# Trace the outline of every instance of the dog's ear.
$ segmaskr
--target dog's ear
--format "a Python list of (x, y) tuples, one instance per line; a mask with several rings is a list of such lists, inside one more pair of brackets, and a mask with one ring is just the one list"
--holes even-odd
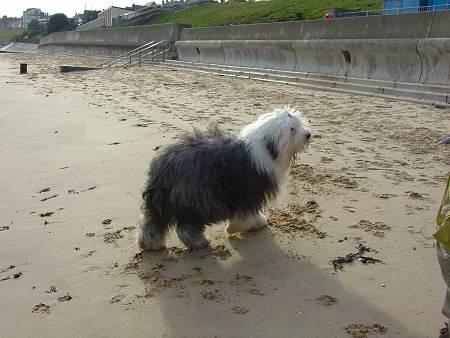
[(278, 157), (278, 149), (277, 149), (275, 144), (273, 140), (267, 137), (264, 138), (265, 145), (270, 154), (274, 160)]

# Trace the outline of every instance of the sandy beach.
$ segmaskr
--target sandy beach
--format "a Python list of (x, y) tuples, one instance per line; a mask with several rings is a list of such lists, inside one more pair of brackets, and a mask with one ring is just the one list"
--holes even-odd
[[(450, 110), (419, 104), (361, 96), (307, 90), (291, 86), (151, 66), (129, 69), (119, 68), (61, 74), (58, 65), (96, 65), (102, 60), (58, 56), (1, 54), (0, 65), (0, 337), (303, 337), (391, 337), (420, 338), (436, 337), (445, 320), (440, 311), (445, 293), (433, 243), (434, 221), (450, 165), (450, 148), (436, 142), (450, 134)], [(180, 134), (195, 127), (203, 129), (212, 121), (236, 132), (259, 115), (289, 103), (299, 108), (311, 123), (313, 135), (308, 151), (301, 155), (292, 169), (282, 195), (268, 207), (269, 226), (259, 232), (228, 238), (221, 223), (208, 228), (211, 249), (188, 253), (174, 233), (169, 240), (169, 251), (141, 253), (134, 243), (146, 170), (152, 157)], [(358, 251), (358, 244), (369, 250), (364, 255), (380, 261), (358, 261), (333, 268), (332, 260)], [(19, 75), (19, 62), (28, 63), (28, 75)]]

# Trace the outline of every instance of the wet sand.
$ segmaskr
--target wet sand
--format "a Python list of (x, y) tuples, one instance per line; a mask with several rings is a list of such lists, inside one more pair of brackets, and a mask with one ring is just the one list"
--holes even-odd
[[(86, 72), (59, 74), (56, 67), (61, 64), (94, 65), (101, 60), (54, 56), (0, 54), (0, 337), (431, 337), (437, 336), (445, 318), (440, 313), (444, 291), (432, 237), (435, 216), (450, 165), (450, 148), (436, 143), (450, 133), (450, 110), (417, 104), (353, 95), (314, 91), (288, 86), (150, 66), (128, 70), (120, 68)], [(212, 249), (188, 253), (172, 233), (167, 253), (140, 253), (134, 243), (141, 193), (149, 160), (182, 132), (216, 121), (224, 128), (236, 131), (261, 114), (288, 102), (300, 108), (311, 123), (314, 135), (309, 148), (291, 169), (289, 181), (279, 199), (268, 207), (269, 227), (259, 232), (229, 238), (220, 224), (208, 228)], [(360, 243), (371, 250), (363, 254), (383, 262), (359, 261), (333, 268), (332, 260), (358, 251)], [(28, 62), (29, 75), (18, 75), (19, 62)]]

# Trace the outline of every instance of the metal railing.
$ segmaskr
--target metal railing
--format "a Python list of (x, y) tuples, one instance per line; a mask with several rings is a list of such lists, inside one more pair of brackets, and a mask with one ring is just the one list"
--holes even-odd
[[(139, 67), (143, 64), (142, 63), (151, 58), (152, 61), (154, 61), (155, 57), (160, 55), (162, 56), (161, 58), (164, 63), (165, 57), (165, 53), (169, 52), (168, 51), (168, 50), (165, 39), (161, 41), (156, 43), (151, 46), (136, 53), (133, 54), (136, 55), (136, 61), (135, 59), (134, 63), (130, 55), (130, 60), (128, 66), (128, 68), (138, 65)], [(144, 50), (145, 51), (147, 52), (143, 54)]]
[[(156, 60), (163, 62), (165, 61), (165, 54), (170, 50), (166, 48), (159, 51), (152, 52), (144, 55), (142, 57), (139, 61), (139, 66), (140, 68), (141, 64), (150, 59), (151, 59), (151, 62), (154, 62)], [(156, 58), (161, 55), (161, 58)]]
[(166, 40), (164, 40), (154, 44), (151, 49), (147, 51), (147, 49), (146, 48), (146, 53), (141, 53), (145, 50), (141, 50), (137, 55), (137, 61), (136, 59), (133, 63), (130, 58), (130, 62), (128, 66), (130, 68), (135, 66), (139, 66), (139, 67), (150, 58), (153, 62), (157, 56), (161, 55), (161, 61), (165, 61), (165, 55), (169, 50), (166, 45)]
[(386, 15), (391, 15), (409, 13), (426, 12), (441, 11), (450, 10), (450, 4), (446, 4), (442, 5), (422, 6), (414, 7), (394, 8), (390, 9), (386, 9), (370, 11), (365, 11), (349, 12), (343, 13), (338, 17), (358, 17), (363, 16)]
[(152, 41), (150, 42), (145, 44), (129, 51), (111, 59), (97, 66), (97, 67), (102, 68), (107, 68), (118, 64), (122, 62), (127, 62), (131, 63), (132, 59), (132, 55), (133, 56), (144, 50), (146, 50), (156, 44)]

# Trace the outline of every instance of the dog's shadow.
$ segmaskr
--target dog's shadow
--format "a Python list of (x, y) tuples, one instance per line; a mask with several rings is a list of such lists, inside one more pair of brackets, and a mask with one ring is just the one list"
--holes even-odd
[[(380, 324), (387, 328), (388, 336), (395, 335), (412, 338), (420, 336), (410, 331), (396, 320), (346, 287), (328, 269), (324, 270), (310, 263), (304, 258), (290, 254), (279, 246), (270, 227), (241, 238), (233, 237), (219, 245), (214, 244), (208, 249), (190, 252), (177, 248), (172, 248), (165, 252), (144, 252), (139, 262), (139, 274), (145, 284), (146, 292), (145, 297), (155, 304), (155, 311), (161, 311), (167, 337), (344, 337), (348, 336), (344, 328), (352, 324), (362, 324), (369, 325)], [(303, 251), (297, 247), (293, 251)]]

